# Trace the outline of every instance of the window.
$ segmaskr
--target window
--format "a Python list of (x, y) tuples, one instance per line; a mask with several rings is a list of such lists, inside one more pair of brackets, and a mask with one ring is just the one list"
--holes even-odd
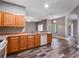
[(38, 27), (38, 31), (43, 31), (43, 24), (39, 24)]

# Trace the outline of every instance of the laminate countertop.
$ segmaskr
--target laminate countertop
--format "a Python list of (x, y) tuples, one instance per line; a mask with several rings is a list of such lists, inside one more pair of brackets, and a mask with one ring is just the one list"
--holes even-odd
[[(20, 34), (19, 32), (18, 34), (14, 34), (4, 35), (0, 35), (0, 38), (1, 40), (11, 36), (16, 36), (27, 35), (36, 35), (37, 33), (22, 33)], [(42, 32), (44, 33), (40, 33), (37, 34), (43, 35), (50, 33), (51, 32)]]

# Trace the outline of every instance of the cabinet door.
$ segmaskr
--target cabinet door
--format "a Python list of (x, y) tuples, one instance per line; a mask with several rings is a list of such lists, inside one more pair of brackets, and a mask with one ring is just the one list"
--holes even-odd
[(7, 27), (13, 27), (15, 24), (15, 19), (13, 15), (9, 13), (4, 13), (4, 26)]
[(27, 48), (27, 36), (26, 35), (22, 35), (21, 37), (20, 35), (20, 50), (26, 50)]
[(2, 28), (3, 24), (3, 12), (0, 12), (0, 25)]
[(40, 45), (40, 36), (41, 35), (37, 34), (35, 36), (35, 40), (34, 38), (35, 42), (34, 43), (35, 47), (41, 46)]
[(28, 48), (33, 48), (34, 46), (34, 36), (33, 35), (29, 35), (28, 38)]
[(22, 16), (16, 15), (16, 27), (24, 27), (25, 22), (24, 21), (24, 17)]
[(9, 48), (10, 52), (14, 52), (19, 51), (19, 37), (15, 36), (13, 36), (9, 38)]
[(50, 44), (51, 44), (52, 40), (52, 34), (47, 34), (47, 43)]
[(10, 15), (11, 17), (11, 27), (16, 27), (16, 24), (15, 15)]
[[(5, 27), (10, 26), (12, 25), (10, 25), (11, 21), (9, 19), (9, 13), (4, 13), (4, 25)], [(10, 22), (10, 23), (9, 24), (9, 22)]]

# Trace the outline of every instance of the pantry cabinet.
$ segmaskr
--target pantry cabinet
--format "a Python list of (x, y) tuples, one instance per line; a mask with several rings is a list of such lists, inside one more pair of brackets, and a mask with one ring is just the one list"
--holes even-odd
[(21, 36), (20, 37), (20, 50), (24, 50), (28, 49), (27, 46), (27, 35), (23, 35)]

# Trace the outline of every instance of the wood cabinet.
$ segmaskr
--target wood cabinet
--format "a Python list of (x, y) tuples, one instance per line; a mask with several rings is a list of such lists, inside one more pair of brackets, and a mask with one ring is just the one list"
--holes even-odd
[(0, 12), (0, 27), (24, 27), (25, 23), (24, 18), (24, 16), (19, 15), (15, 15), (11, 13), (5, 12)]
[(51, 44), (52, 40), (52, 34), (47, 34), (47, 43), (50, 44)]
[(19, 15), (16, 15), (16, 27), (24, 27), (25, 21), (24, 22), (24, 17)]
[(15, 16), (13, 14), (9, 13), (4, 13), (4, 27), (15, 27)]
[(19, 37), (17, 36), (12, 36), (8, 38), (9, 42), (9, 53), (14, 52), (15, 52), (19, 51)]
[[(32, 48), (39, 47), (41, 42), (40, 43), (41, 38), (41, 34), (36, 34), (32, 35), (20, 35), (14, 36), (10, 36), (7, 38), (8, 42), (7, 49), (8, 54), (20, 51), (30, 49)], [(47, 39), (47, 43), (50, 44), (51, 44), (52, 40), (52, 34), (46, 34), (47, 36), (46, 35)]]
[(20, 50), (26, 50), (27, 48), (27, 35), (24, 35), (20, 36)]
[(7, 54), (11, 53), (10, 52), (9, 47), (9, 38), (7, 38)]
[(34, 48), (34, 35), (28, 35), (28, 50), (30, 48)]
[(35, 34), (35, 36), (34, 43), (35, 47), (39, 47), (40, 45), (40, 34)]
[(3, 27), (3, 12), (0, 12), (0, 27)]

